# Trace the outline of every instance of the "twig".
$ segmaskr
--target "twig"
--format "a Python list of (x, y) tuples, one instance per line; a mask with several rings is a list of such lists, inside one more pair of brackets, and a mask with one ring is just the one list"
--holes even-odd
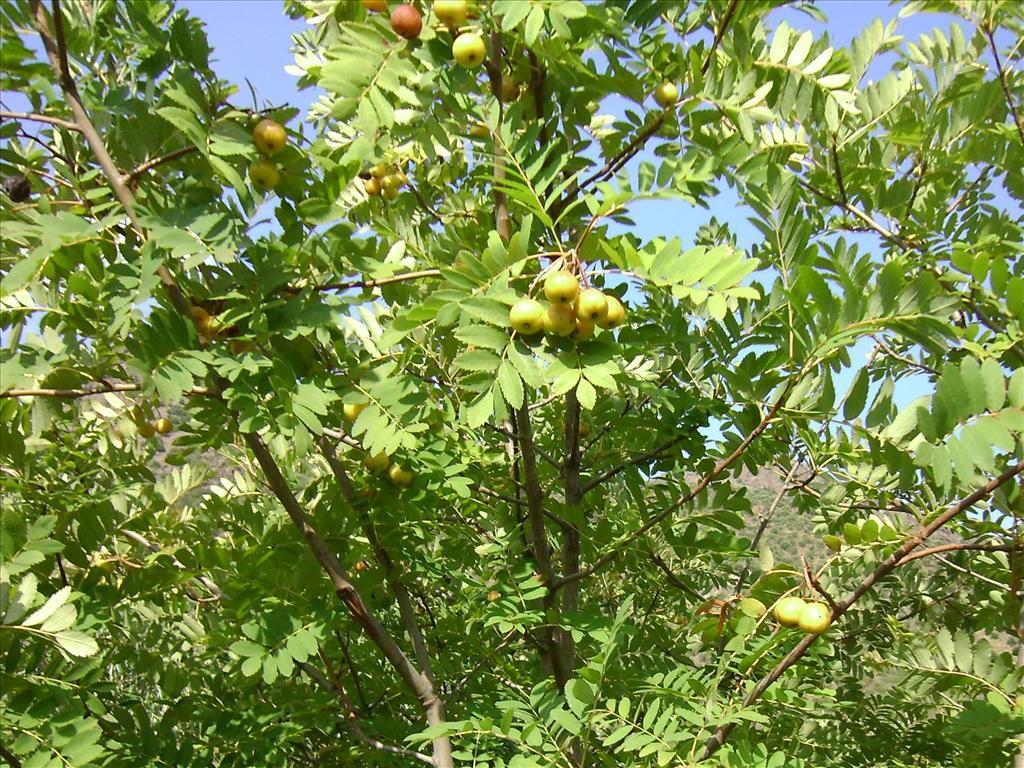
[(1015, 125), (1022, 144), (1024, 144), (1024, 122), (1018, 112), (1016, 104), (1013, 98), (1007, 75), (1003, 68), (996, 44), (994, 38), (993, 32), (987, 25), (983, 25), (982, 29), (988, 40), (994, 58), (999, 80), (1009, 108), (1014, 119)]
[(822, 595), (828, 603), (833, 614), (838, 610), (838, 605), (828, 591), (824, 589), (816, 575), (815, 575), (805, 557), (801, 556), (805, 577), (807, 581), (815, 591)]
[[(752, 540), (750, 550), (758, 550), (760, 541), (781, 501), (787, 493), (796, 487), (790, 485), (800, 465), (795, 462), (787, 474), (781, 487), (766, 511), (761, 517), (758, 528)], [(734, 594), (740, 594), (751, 568), (750, 560), (748, 558), (738, 578), (733, 590)]]
[(174, 160), (198, 150), (196, 146), (186, 146), (162, 156), (156, 157), (142, 163), (128, 173), (124, 175), (123, 180), (125, 184), (131, 184), (148, 171), (160, 165)]
[(518, 633), (513, 629), (508, 632), (494, 648), (481, 659), (454, 685), (446, 698), (446, 706), (452, 702), (467, 682), (474, 677), (479, 670), (488, 662), (493, 661), (496, 654), (500, 650)]
[[(428, 278), (441, 277), (440, 269), (426, 269), (404, 273), (385, 278), (366, 280), (358, 280), (342, 282), (328, 283), (316, 286), (315, 290), (320, 292), (329, 291), (342, 291), (357, 288), (367, 289), (404, 281)], [(298, 293), (303, 289), (296, 287), (289, 287), (289, 292)]]
[[(127, 538), (142, 546), (154, 554), (162, 551), (160, 547), (148, 540), (142, 535), (130, 530), (123, 529), (119, 532)], [(217, 598), (223, 600), (227, 597), (217, 584), (208, 578), (202, 575), (196, 575), (193, 578)], [(177, 570), (188, 571), (188, 567), (172, 554), (168, 552), (165, 552), (170, 559), (171, 563)]]
[(665, 575), (670, 584), (678, 589), (685, 592), (692, 597), (699, 603), (704, 602), (704, 597), (693, 588), (684, 582), (675, 575), (668, 564), (658, 555), (652, 550), (648, 550), (648, 555), (655, 564)]
[(724, 15), (721, 23), (716, 31), (712, 47), (709, 51), (702, 67), (702, 74), (706, 74), (709, 67), (725, 33), (739, 5), (739, 0), (732, 0)]
[[(108, 393), (129, 392), (140, 391), (141, 384), (127, 383), (94, 382), (81, 388), (61, 389), (33, 388), (19, 388), (11, 389), (0, 392), (0, 398), (35, 397), (48, 397), (72, 399)], [(219, 397), (221, 393), (216, 388), (202, 387), (193, 387), (185, 393), (189, 395)]]
[(902, 566), (917, 559), (923, 558), (945, 552), (955, 551), (1024, 552), (1024, 543), (1012, 545), (992, 545), (963, 543), (959, 544), (951, 543), (918, 550), (906, 557), (898, 564)]
[(667, 441), (604, 472), (583, 485), (580, 492), (584, 494), (629, 468), (655, 458), (667, 450), (690, 436), (688, 432), (682, 432)]
[(0, 119), (5, 119), (24, 120), (50, 124), (77, 132), (82, 132), (77, 124), (71, 121), (39, 114), (4, 110), (0, 110)]
[(22, 763), (16, 756), (0, 744), (0, 755), (7, 763), (12, 768), (22, 768)]

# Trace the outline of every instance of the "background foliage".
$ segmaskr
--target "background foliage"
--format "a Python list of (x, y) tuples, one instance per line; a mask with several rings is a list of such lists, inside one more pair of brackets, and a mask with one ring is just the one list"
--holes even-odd
[[(347, 0), (286, 0), (285, 11), (311, 24), (293, 43), (299, 82), (323, 93), (307, 116), (285, 105), (254, 105), (215, 73), (203, 25), (169, 2), (0, 3), (1, 89), (28, 98), (29, 112), (3, 111), (0, 402), (0, 757), (10, 766), (292, 765), (657, 766), (992, 766), (1024, 761), (1021, 458), (1024, 454), (1022, 10), (1017, 2), (910, 1), (900, 13), (950, 12), (967, 20), (910, 41), (876, 20), (844, 47), (787, 24), (768, 27), (769, 0), (673, 3), (542, 0), (474, 3), (469, 21), (489, 47), (484, 69), (453, 65), (450, 34), (429, 11), (418, 41), (398, 39), (383, 16)], [(627, 305), (626, 324), (580, 344), (511, 334), (507, 308), (559, 265), (575, 269)], [(762, 238), (748, 250), (716, 219), (689, 242), (631, 228), (630, 205), (664, 198), (684, 217), (729, 187)], [(290, 145), (276, 157), (282, 180), (268, 199), (247, 183), (254, 123), (267, 115), (287, 125)], [(836, 624), (821, 638), (778, 627), (764, 609), (788, 591), (827, 600)], [(360, 175), (379, 162), (403, 168), (410, 181), (393, 203), (366, 195)], [(405, 489), (365, 470), (362, 459), (385, 451), (415, 474)], [(649, 95), (664, 78), (681, 86), (675, 108), (651, 108)], [(138, 429), (160, 415), (175, 422), (170, 436), (144, 439)], [(200, 332), (192, 307), (216, 317), (217, 333)], [(601, 112), (612, 95), (629, 103), (618, 117)], [(519, 85), (515, 99), (498, 101), (503, 77)], [(342, 404), (367, 404), (353, 423), (343, 419)], [(866, 365), (849, 351), (863, 339), (872, 346)]]

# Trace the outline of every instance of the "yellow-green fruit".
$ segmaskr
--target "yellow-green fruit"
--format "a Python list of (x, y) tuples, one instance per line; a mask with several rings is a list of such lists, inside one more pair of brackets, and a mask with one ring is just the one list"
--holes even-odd
[(511, 75), (502, 75), (499, 90), (499, 97), (502, 102), (508, 103), (513, 101), (519, 96), (520, 86)]
[(172, 430), (173, 424), (168, 418), (159, 418), (153, 426), (156, 432), (160, 434), (167, 434)]
[(253, 131), (254, 142), (258, 149), (265, 154), (272, 155), (282, 150), (287, 145), (287, 134), (285, 128), (279, 123), (269, 118), (265, 118), (257, 123)]
[(579, 292), (579, 282), (575, 275), (566, 270), (559, 270), (548, 275), (544, 284), (544, 294), (552, 303), (572, 305), (575, 301)]
[(380, 181), (377, 177), (372, 177), (363, 181), (364, 190), (368, 195), (376, 197), (381, 195), (382, 191), (382, 186)]
[(482, 38), (474, 33), (463, 33), (456, 38), (452, 47), (453, 56), (458, 65), (468, 68), (474, 68), (483, 63), (485, 56), (485, 46)]
[(596, 322), (600, 327), (606, 329), (611, 329), (619, 326), (623, 322), (625, 315), (624, 307), (616, 297), (608, 295), (606, 296), (607, 306), (607, 312), (605, 318)]
[(467, 17), (468, 13), (468, 5), (467, 0), (436, 0), (433, 4), (433, 10), (436, 17), (440, 22), (450, 27), (457, 27), (463, 23)]
[(805, 632), (813, 634), (820, 634), (826, 631), (831, 623), (831, 614), (829, 608), (825, 604), (818, 602), (810, 602), (805, 605), (802, 610), (799, 617), (799, 628)]
[(369, 568), (369, 564), (364, 560), (360, 560), (355, 564), (355, 568), (357, 572), (366, 572)]
[(576, 297), (575, 305), (576, 317), (590, 321), (593, 324), (603, 321), (607, 317), (608, 307), (608, 302), (604, 293), (597, 288), (587, 288)]
[(662, 107), (667, 109), (675, 104), (678, 98), (678, 88), (673, 82), (665, 81), (660, 84), (656, 88), (654, 94), (655, 101)]
[(545, 332), (561, 336), (569, 336), (576, 329), (576, 318), (571, 306), (563, 304), (550, 304), (546, 307), (542, 320), (543, 328)]
[(367, 403), (345, 403), (343, 406), (343, 413), (345, 418), (350, 422), (354, 422), (362, 411), (367, 407)]
[(823, 536), (823, 543), (831, 550), (838, 553), (842, 548), (843, 542), (838, 536), (827, 534)]
[(492, 590), (487, 595), (487, 600), (490, 602), (494, 602), (498, 600), (501, 596), (500, 592)]
[(373, 178), (380, 179), (384, 178), (388, 174), (389, 170), (387, 165), (383, 164), (379, 164), (374, 166), (370, 169), (370, 173)]
[(469, 134), (471, 138), (484, 139), (489, 138), (491, 134), (490, 130), (485, 123), (475, 123), (470, 129)]
[(363, 462), (365, 467), (373, 473), (380, 473), (388, 469), (391, 464), (390, 456), (382, 452), (375, 455), (367, 457)]
[(592, 321), (582, 318), (577, 315), (575, 327), (573, 331), (570, 335), (571, 339), (577, 342), (585, 341), (591, 338), (595, 329), (595, 325)]
[(277, 184), (279, 180), (279, 172), (275, 164), (271, 160), (264, 158), (253, 163), (249, 169), (249, 176), (254, 186), (261, 190), (266, 191), (272, 190)]
[(385, 200), (392, 201), (396, 200), (400, 194), (400, 188), (393, 186), (382, 187), (381, 195)]
[(524, 335), (530, 335), (542, 330), (544, 309), (540, 303), (532, 299), (522, 299), (512, 306), (509, 315), (510, 323), (515, 331)]
[(776, 619), (782, 626), (789, 627), (794, 627), (799, 624), (803, 610), (807, 605), (801, 597), (791, 596), (782, 599), (777, 602), (774, 609), (774, 615)]
[(156, 432), (155, 426), (148, 422), (142, 422), (137, 425), (137, 430), (140, 437), (145, 438), (153, 437)]
[(396, 190), (400, 189), (405, 186), (408, 180), (405, 174), (399, 171), (387, 175), (380, 180), (380, 183), (383, 190), (387, 190), (392, 188)]
[(406, 486), (410, 485), (413, 479), (413, 474), (398, 464), (392, 464), (388, 471), (389, 479), (395, 484), (401, 486)]
[(383, 12), (387, 10), (387, 5), (386, 0), (362, 0), (362, 4), (365, 9), (370, 12)]

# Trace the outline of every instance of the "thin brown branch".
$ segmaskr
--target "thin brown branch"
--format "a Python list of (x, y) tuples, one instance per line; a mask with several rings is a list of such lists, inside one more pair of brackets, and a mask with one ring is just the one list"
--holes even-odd
[(648, 550), (648, 554), (653, 563), (665, 574), (666, 578), (671, 585), (691, 596), (699, 603), (704, 602), (705, 598), (692, 587), (681, 580), (672, 570), (666, 561), (658, 555), (652, 550)]
[[(760, 519), (758, 528), (752, 540), (750, 549), (754, 551), (759, 550), (760, 542), (777, 509), (785, 495), (799, 486), (793, 486), (791, 483), (799, 467), (795, 461), (786, 476), (781, 487), (769, 506)], [(739, 596), (751, 569), (751, 563), (748, 559), (737, 579), (733, 592)]]
[(672, 438), (655, 447), (616, 466), (611, 468), (584, 484), (581, 489), (582, 494), (586, 493), (629, 468), (658, 457), (665, 451), (681, 442), (688, 437), (690, 433), (682, 432)]
[[(495, 229), (502, 240), (506, 241), (511, 237), (507, 197), (501, 187), (506, 175), (504, 145), (499, 141), (494, 141), (494, 183), (492, 187), (495, 209)], [(504, 107), (501, 92), (503, 49), (501, 33), (493, 30), (489, 38), (490, 49), (486, 64), (491, 92), (498, 105), (498, 124), (499, 130), (504, 117)]]
[[(837, 602), (832, 612), (832, 621), (837, 620), (881, 579), (890, 573), (927, 539), (953, 519), (981, 500), (986, 498), (1002, 485), (1024, 472), (1024, 461), (1021, 461), (943, 512), (884, 560), (873, 572), (866, 577), (850, 596)], [(743, 701), (742, 707), (748, 707), (758, 700), (770, 686), (803, 656), (819, 635), (808, 634), (766, 675), (760, 680)], [(707, 760), (724, 745), (736, 723), (732, 722), (720, 726), (708, 743), (700, 761)]]
[(0, 744), (0, 755), (11, 768), (22, 768), (22, 763), (16, 756)]
[(517, 634), (517, 630), (513, 629), (503, 636), (500, 642), (479, 660), (452, 688), (446, 699), (446, 705), (451, 703), (469, 680), (473, 679), (483, 666), (489, 662), (493, 662), (497, 653)]
[[(142, 546), (152, 553), (158, 553), (162, 551), (161, 547), (151, 542), (140, 534), (123, 528), (120, 533), (127, 538)], [(217, 584), (207, 577), (200, 574), (193, 577), (194, 580), (200, 584), (218, 599), (224, 600), (227, 597)], [(166, 552), (172, 564), (177, 570), (184, 571), (188, 570), (187, 566), (183, 563), (175, 556), (169, 552)]]
[(148, 171), (165, 163), (170, 162), (179, 158), (197, 151), (197, 147), (193, 146), (186, 146), (162, 156), (156, 157), (142, 163), (128, 173), (124, 175), (123, 180), (125, 184), (131, 184)]
[(997, 46), (994, 39), (993, 30), (986, 25), (982, 25), (982, 30), (989, 42), (990, 48), (994, 58), (999, 81), (1015, 124), (1022, 145), (1024, 145), (1024, 123), (1018, 111), (1016, 103), (1013, 98), (1012, 91), (1007, 74), (1003, 69)]
[[(620, 413), (620, 419), (635, 409), (638, 410), (651, 402), (653, 398), (653, 394), (649, 394), (637, 401), (628, 400), (623, 407)], [(607, 424), (598, 430), (582, 448), (582, 453), (585, 453), (619, 422), (619, 418), (613, 422)], [(670, 371), (666, 373), (658, 384), (657, 389), (662, 389), (673, 379), (674, 373)]]
[(23, 120), (50, 124), (77, 132), (81, 130), (75, 122), (40, 114), (14, 111), (0, 110), (0, 120), (4, 119)]
[[(0, 392), (0, 398), (37, 397), (49, 397), (69, 399), (74, 399), (108, 393), (129, 392), (140, 391), (141, 385), (133, 383), (116, 383), (99, 381), (79, 388), (59, 389), (37, 388), (15, 388)], [(220, 393), (217, 389), (205, 387), (193, 387), (184, 393), (188, 395), (219, 397)]]
[[(395, 283), (411, 280), (440, 277), (441, 273), (439, 269), (424, 269), (400, 274), (385, 278), (366, 280), (357, 280), (341, 282), (328, 283), (316, 286), (315, 290), (320, 292), (331, 291), (343, 291), (357, 288), (368, 289)], [(303, 289), (296, 287), (289, 287), (288, 291), (292, 293), (298, 293)]]
[(551, 588), (557, 590), (566, 584), (592, 575), (614, 559), (625, 546), (640, 537), (659, 524), (672, 513), (694, 499), (730, 466), (743, 455), (749, 446), (772, 422), (788, 396), (795, 382), (791, 380), (768, 412), (733, 452), (728, 456), (719, 461), (711, 471), (697, 483), (695, 487), (653, 517), (645, 524), (618, 542), (607, 552), (588, 567), (572, 574), (566, 574)]
[(864, 223), (870, 230), (875, 232), (891, 243), (907, 250), (919, 249), (919, 245), (910, 241), (891, 231), (876, 221), (863, 211), (850, 203), (846, 203), (831, 196), (805, 180), (797, 178), (797, 181), (801, 186), (827, 202), (846, 211)]
[(1024, 543), (1012, 545), (979, 544), (961, 543), (949, 543), (919, 550), (905, 557), (898, 565), (901, 566), (918, 559), (946, 552), (957, 551), (1015, 552), (1024, 552)]

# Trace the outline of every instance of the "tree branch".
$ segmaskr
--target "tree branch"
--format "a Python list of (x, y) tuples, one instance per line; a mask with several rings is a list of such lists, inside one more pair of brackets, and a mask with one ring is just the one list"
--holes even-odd
[(664, 451), (672, 447), (688, 437), (688, 433), (683, 432), (644, 453), (626, 461), (608, 470), (584, 484), (581, 489), (581, 494), (584, 494), (632, 466), (643, 463), (657, 457)]
[(1024, 552), (1024, 543), (1009, 545), (981, 544), (960, 543), (961, 544), (951, 543), (918, 550), (906, 557), (897, 565), (902, 566), (915, 560), (946, 552), (957, 551)]
[(142, 163), (128, 173), (124, 175), (123, 179), (124, 183), (130, 185), (141, 176), (153, 168), (181, 157), (197, 151), (197, 147), (193, 146), (186, 146), (162, 156), (156, 157)]
[(648, 532), (675, 511), (695, 498), (742, 455), (753, 441), (767, 428), (787, 398), (793, 386), (792, 379), (786, 386), (776, 402), (758, 424), (729, 456), (723, 459), (689, 492), (657, 514), (641, 527), (618, 542), (604, 555), (599, 558), (590, 566), (573, 574), (566, 574), (551, 587), (556, 590), (573, 581), (592, 575), (614, 559), (623, 547)]
[[(441, 273), (439, 269), (425, 269), (396, 275), (386, 278), (329, 283), (316, 286), (315, 290), (320, 292), (331, 291), (343, 291), (358, 288), (366, 289), (411, 280), (440, 277)], [(298, 293), (303, 289), (296, 287), (289, 287), (288, 292)]]
[(11, 768), (22, 768), (22, 763), (16, 756), (0, 744), (0, 755)]
[[(0, 398), (37, 397), (49, 397), (69, 399), (74, 399), (108, 393), (129, 392), (140, 391), (141, 385), (133, 383), (117, 383), (98, 381), (79, 388), (62, 389), (32, 388), (19, 388), (11, 389), (0, 392)], [(200, 387), (193, 387), (185, 393), (189, 395), (219, 397), (221, 393), (216, 388)]]
[(1015, 102), (1012, 96), (1012, 93), (1006, 72), (1004, 71), (994, 38), (993, 32), (987, 25), (983, 25), (982, 30), (989, 41), (990, 49), (993, 55), (1000, 83), (1022, 144), (1024, 144), (1024, 123), (1019, 113)]
[[(982, 499), (987, 497), (998, 488), (1024, 471), (1023, 460), (942, 513), (883, 561), (873, 572), (866, 577), (850, 596), (838, 602), (832, 610), (832, 621), (840, 617), (881, 579), (893, 571), (906, 557), (943, 526)], [(807, 634), (765, 677), (761, 679), (743, 701), (742, 707), (748, 707), (760, 698), (763, 694), (779, 677), (802, 657), (819, 635)], [(720, 726), (708, 743), (700, 760), (706, 760), (723, 746), (736, 723), (732, 722)]]
[(0, 110), (0, 119), (7, 119), (31, 121), (49, 124), (77, 132), (81, 131), (78, 125), (71, 121), (35, 113)]

